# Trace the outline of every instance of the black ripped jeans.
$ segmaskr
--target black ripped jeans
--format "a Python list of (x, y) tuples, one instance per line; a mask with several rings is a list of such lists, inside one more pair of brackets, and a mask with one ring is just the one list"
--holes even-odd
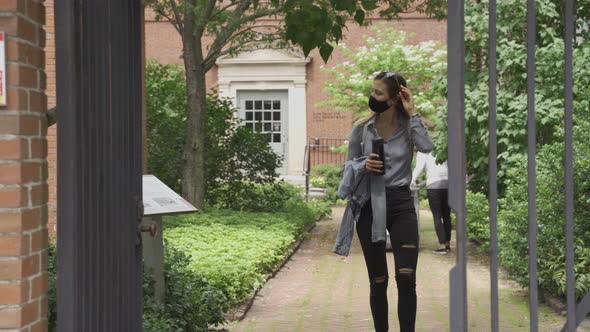
[[(419, 246), (419, 236), (417, 219), (409, 186), (387, 188), (386, 192), (387, 210), (387, 228), (389, 232), (395, 261), (395, 277), (398, 290), (398, 301), (397, 310), (401, 332), (410, 332), (415, 330), (415, 325), (417, 305), (416, 292), (416, 270)], [(371, 239), (372, 219), (371, 201), (369, 200), (362, 209), (356, 227), (367, 267), (370, 283), (370, 304), (375, 330), (379, 332), (388, 331), (388, 311), (387, 290), (389, 277), (386, 258), (386, 242), (373, 243)]]

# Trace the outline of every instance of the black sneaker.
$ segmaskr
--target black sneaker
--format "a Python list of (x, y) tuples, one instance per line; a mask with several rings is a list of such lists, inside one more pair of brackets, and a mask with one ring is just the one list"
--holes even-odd
[(433, 250), (434, 253), (439, 254), (447, 254), (448, 252), (447, 248), (438, 248), (440, 249)]
[(445, 249), (448, 251), (452, 250), (451, 249), (450, 245), (447, 245)]

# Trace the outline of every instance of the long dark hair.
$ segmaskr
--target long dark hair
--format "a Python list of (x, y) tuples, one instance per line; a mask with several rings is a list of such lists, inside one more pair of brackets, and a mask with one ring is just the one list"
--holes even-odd
[[(407, 87), (407, 83), (404, 77), (398, 73), (391, 71), (381, 71), (375, 76), (374, 80), (379, 80), (383, 81), (386, 85), (388, 89), (388, 93), (390, 97), (398, 96), (398, 99), (396, 107), (399, 112), (407, 119), (409, 118), (403, 107), (403, 103), (399, 95), (401, 91), (400, 85)], [(373, 112), (371, 115), (359, 121), (357, 125), (363, 125), (373, 118), (378, 114)]]

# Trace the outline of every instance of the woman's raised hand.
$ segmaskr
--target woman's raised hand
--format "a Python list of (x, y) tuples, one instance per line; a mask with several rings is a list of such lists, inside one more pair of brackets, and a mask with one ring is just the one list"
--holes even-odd
[(411, 116), (415, 113), (415, 109), (413, 97), (411, 93), (410, 89), (402, 85), (401, 86), (401, 91), (399, 92), (405, 111), (409, 114), (407, 115)]

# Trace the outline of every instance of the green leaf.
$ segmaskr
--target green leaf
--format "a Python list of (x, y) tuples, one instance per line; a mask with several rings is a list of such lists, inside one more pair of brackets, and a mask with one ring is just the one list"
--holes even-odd
[(357, 8), (357, 4), (356, 0), (331, 0), (331, 3), (334, 9), (338, 11), (346, 11), (351, 15), (354, 13)]
[(378, 9), (378, 5), (375, 0), (362, 0), (361, 2), (364, 9), (368, 11), (371, 11), (376, 9), (377, 7)]
[(325, 63), (326, 61), (326, 64), (328, 60), (334, 49), (330, 44), (326, 43), (324, 44), (323, 44), (319, 51), (321, 56)]
[(335, 25), (332, 28), (331, 32), (337, 44), (340, 40), (342, 40), (342, 30), (339, 26)]
[(354, 18), (357, 23), (362, 24), (363, 24), (365, 17), (365, 13), (362, 9), (358, 9), (355, 14)]

